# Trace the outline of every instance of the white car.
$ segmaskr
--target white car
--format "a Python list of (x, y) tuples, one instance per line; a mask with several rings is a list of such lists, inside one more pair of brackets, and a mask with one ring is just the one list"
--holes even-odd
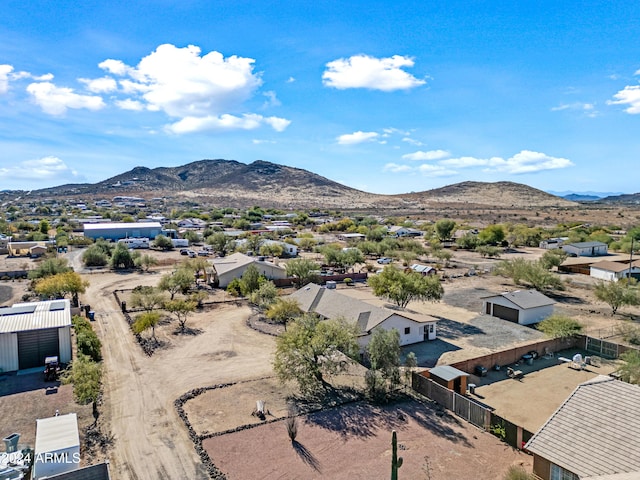
[(392, 263), (392, 259), (387, 257), (383, 257), (377, 260), (378, 265), (379, 264), (388, 264)]

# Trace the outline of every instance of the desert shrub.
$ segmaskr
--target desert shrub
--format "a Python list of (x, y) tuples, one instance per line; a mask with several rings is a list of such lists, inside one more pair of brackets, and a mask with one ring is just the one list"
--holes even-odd
[(238, 278), (235, 278), (227, 285), (226, 292), (235, 297), (239, 297), (242, 296), (243, 284), (242, 280)]
[(527, 472), (522, 466), (518, 465), (511, 465), (504, 476), (504, 480), (533, 480), (534, 478), (532, 474)]
[(102, 360), (101, 350), (101, 343), (96, 334), (91, 330), (86, 329), (81, 331), (77, 334), (77, 347), (79, 352), (87, 356), (97, 363)]

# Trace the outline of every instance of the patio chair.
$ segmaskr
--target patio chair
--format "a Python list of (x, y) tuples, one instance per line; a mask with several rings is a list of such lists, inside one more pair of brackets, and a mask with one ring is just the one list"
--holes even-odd
[(544, 352), (544, 358), (549, 359), (553, 359), (554, 357), (554, 352), (552, 351), (547, 347), (545, 347)]

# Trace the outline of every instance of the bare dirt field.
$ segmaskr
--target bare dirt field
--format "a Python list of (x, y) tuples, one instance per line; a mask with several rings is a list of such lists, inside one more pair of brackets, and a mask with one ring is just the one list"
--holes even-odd
[(294, 443), (289, 440), (284, 420), (204, 440), (203, 445), (215, 463), (231, 480), (272, 479), (364, 479), (389, 477), (391, 461), (391, 430), (398, 431), (399, 455), (405, 460), (399, 472), (402, 478), (439, 480), (460, 479), (494, 480), (500, 478), (511, 464), (523, 464), (530, 469), (531, 457), (509, 447), (493, 436), (480, 430), (433, 406), (426, 407), (419, 402), (407, 401), (382, 408), (360, 402), (298, 417), (298, 435)]
[(105, 393), (103, 411), (106, 422), (115, 438), (115, 443), (110, 455), (112, 475), (119, 479), (143, 479), (156, 480), (160, 478), (203, 479), (208, 477), (173, 405), (174, 400), (189, 390), (202, 386), (261, 377), (271, 374), (271, 354), (273, 347), (273, 337), (257, 333), (247, 327), (245, 323), (250, 311), (248, 307), (224, 306), (194, 315), (187, 324), (203, 331), (199, 335), (175, 336), (170, 348), (160, 350), (150, 357), (144, 354), (134, 338), (112, 294), (114, 289), (128, 289), (140, 285), (154, 285), (158, 280), (158, 274), (136, 274), (97, 273), (85, 276), (92, 283), (83, 298), (96, 313), (96, 329), (102, 341), (105, 367), (104, 389)]

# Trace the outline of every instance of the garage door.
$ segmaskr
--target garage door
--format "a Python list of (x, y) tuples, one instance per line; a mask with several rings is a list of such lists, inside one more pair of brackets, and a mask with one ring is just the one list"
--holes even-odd
[(501, 305), (493, 304), (493, 316), (517, 323), (518, 323), (518, 310), (507, 307)]
[(18, 332), (18, 347), (19, 369), (27, 369), (44, 365), (44, 359), (48, 356), (59, 356), (59, 350), (58, 329), (47, 329), (41, 330), (22, 332)]

